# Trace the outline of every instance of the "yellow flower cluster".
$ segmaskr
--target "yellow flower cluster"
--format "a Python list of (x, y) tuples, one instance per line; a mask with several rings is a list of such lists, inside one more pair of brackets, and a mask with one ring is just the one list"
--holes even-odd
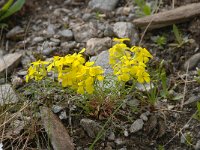
[(82, 49), (78, 54), (74, 53), (73, 55), (69, 54), (64, 57), (55, 56), (52, 61), (39, 61), (32, 63), (32, 64), (28, 70), (28, 74), (26, 78), (27, 83), (29, 79), (41, 80), (42, 78), (46, 76), (48, 72), (52, 71), (58, 74), (58, 81), (60, 81), (61, 82), (63, 87), (69, 87), (77, 91), (77, 93), (82, 94), (86, 92), (91, 95), (94, 91), (94, 85), (97, 80), (102, 81), (104, 78), (103, 73), (104, 73), (103, 69), (99, 66), (94, 66), (94, 62), (86, 62), (82, 54), (85, 50), (86, 49)]
[(109, 62), (112, 68), (113, 68), (114, 74), (118, 76), (118, 80), (126, 82), (133, 79), (136, 79), (139, 83), (150, 82), (150, 76), (146, 70), (146, 64), (152, 56), (146, 49), (138, 46), (129, 47), (123, 42), (131, 40), (127, 38), (120, 39), (114, 38), (114, 41), (119, 42), (113, 46), (113, 47), (109, 49), (110, 59), (109, 57)]

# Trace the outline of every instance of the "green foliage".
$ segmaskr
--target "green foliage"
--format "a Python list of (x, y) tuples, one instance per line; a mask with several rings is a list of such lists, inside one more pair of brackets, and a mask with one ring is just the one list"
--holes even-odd
[(160, 76), (161, 80), (162, 89), (161, 94), (162, 97), (164, 98), (168, 98), (169, 94), (169, 91), (167, 85), (167, 78), (165, 70), (163, 69)]
[(182, 46), (183, 40), (181, 33), (178, 28), (174, 23), (173, 25), (173, 32), (176, 38), (176, 40), (180, 46), (181, 44)]
[(200, 120), (200, 102), (198, 100), (197, 105), (197, 111), (193, 116), (193, 118), (198, 120), (199, 122)]
[(179, 48), (180, 47), (181, 47), (185, 44), (189, 42), (189, 43), (192, 42), (192, 39), (188, 39), (187, 37), (183, 37), (182, 34), (178, 28), (174, 23), (173, 26), (173, 32), (176, 39), (176, 43), (172, 45), (174, 45), (174, 46)]
[(162, 48), (163, 50), (163, 46), (167, 43), (166, 37), (162, 36), (156, 36), (154, 40), (153, 41), (160, 47), (158, 48)]
[(158, 145), (158, 150), (165, 150), (164, 146), (162, 145)]
[(200, 69), (198, 67), (197, 69), (197, 75), (194, 79), (200, 84)]
[(146, 4), (145, 0), (135, 0), (135, 3), (139, 6), (140, 10), (141, 11), (137, 12), (139, 16), (146, 16), (151, 15), (151, 7), (150, 6)]
[(15, 2), (12, 0), (10, 0), (1, 8), (0, 13), (0, 22), (1, 22), (5, 19), (12, 15), (21, 9), (25, 2), (25, 0), (18, 0)]

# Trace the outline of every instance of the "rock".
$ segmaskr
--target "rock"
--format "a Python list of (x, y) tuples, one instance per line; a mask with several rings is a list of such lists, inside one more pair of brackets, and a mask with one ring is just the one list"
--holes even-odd
[(188, 70), (191, 70), (195, 68), (200, 62), (200, 53), (196, 53), (198, 54), (195, 54), (188, 59), (184, 64), (183, 68), (185, 69), (183, 70), (187, 70), (188, 67)]
[(2, 59), (0, 55), (0, 77), (6, 76), (5, 75), (6, 70), (8, 74), (10, 74), (20, 62), (21, 60), (22, 54), (20, 53), (10, 53), (12, 54), (8, 54), (4, 56), (3, 57)]
[(90, 39), (98, 36), (97, 33), (97, 27), (92, 23), (87, 23), (89, 24), (78, 25), (74, 27), (73, 27), (72, 31), (73, 30), (75, 40), (78, 42), (88, 42), (86, 41)]
[(71, 10), (63, 8), (58, 8), (56, 9), (55, 9), (53, 13), (54, 15), (59, 17), (59, 15), (60, 17), (62, 13), (63, 13), (67, 14), (71, 12)]
[[(55, 43), (60, 44), (61, 41), (59, 39), (55, 38), (50, 38), (51, 41)], [(53, 46), (54, 46), (54, 45), (53, 44)]]
[(11, 80), (12, 84), (14, 88), (17, 88), (23, 85), (24, 81), (23, 83), (23, 79), (17, 76), (13, 76)]
[(65, 39), (70, 41), (71, 40), (73, 39), (73, 35), (74, 36), (72, 31), (68, 29), (60, 31), (59, 30), (58, 34), (65, 38)]
[(195, 146), (195, 150), (200, 150), (200, 140), (198, 140)]
[(121, 148), (118, 150), (127, 150), (127, 148), (125, 147)]
[(45, 39), (42, 37), (35, 37), (32, 42), (34, 43), (32, 44), (36, 44), (44, 41)]
[(15, 136), (19, 135), (22, 130), (23, 130), (25, 126), (25, 122), (21, 120), (13, 120), (15, 121), (11, 122), (10, 126), (13, 128), (12, 135), (16, 135)]
[(124, 132), (124, 136), (127, 137), (129, 136), (129, 134), (127, 129), (125, 129)]
[(61, 120), (69, 118), (68, 117), (66, 113), (66, 111), (62, 111), (59, 116), (59, 117)]
[(80, 124), (87, 133), (89, 137), (94, 138), (95, 138), (98, 133), (101, 129), (102, 127), (96, 122), (90, 119), (81, 119)]
[(51, 112), (52, 111), (45, 107), (41, 107), (40, 111), (41, 113), (41, 117), (46, 133), (48, 133), (49, 139), (50, 137), (51, 143), (52, 145), (54, 150), (75, 150), (74, 145), (71, 140), (69, 135), (68, 132), (65, 127), (60, 121), (56, 115)]
[(84, 14), (83, 14), (82, 18), (84, 21), (88, 21), (93, 17), (91, 13), (86, 13)]
[(69, 42), (65, 42), (61, 43), (61, 47), (64, 49), (70, 50), (71, 49), (75, 48), (76, 46), (76, 42), (75, 41), (71, 41)]
[(63, 107), (57, 105), (53, 105), (52, 107), (52, 111), (55, 113), (59, 113), (62, 109), (63, 111)]
[(32, 61), (32, 60), (29, 56), (25, 56), (21, 58), (23, 59), (21, 61), (23, 68), (27, 68)]
[(112, 42), (111, 38), (107, 37), (103, 38), (92, 38), (87, 41), (86, 48), (86, 53), (90, 55), (96, 55), (105, 50), (107, 50), (112, 46)]
[(56, 28), (53, 24), (49, 24), (47, 28), (46, 34), (49, 36), (53, 36), (55, 34), (55, 30)]
[(151, 84), (149, 83), (140, 84), (142, 83), (136, 83), (136, 89), (137, 89), (144, 92), (147, 91), (147, 92), (154, 88), (154, 86), (152, 82)]
[(126, 142), (122, 139), (120, 138), (116, 138), (118, 139), (114, 139), (116, 140), (114, 141), (116, 144), (117, 145), (124, 145), (125, 143)]
[(131, 12), (133, 9), (132, 7), (119, 7), (116, 11), (116, 15), (124, 15), (128, 16)]
[(23, 32), (24, 34), (24, 29), (23, 29), (19, 26), (17, 26), (15, 27), (9, 31), (6, 35), (6, 38), (15, 40), (20, 38), (21, 37), (22, 37)]
[(110, 132), (108, 138), (108, 140), (113, 141), (115, 140), (115, 133), (114, 132)]
[(0, 85), (0, 105), (3, 106), (5, 104), (11, 104), (16, 103), (18, 102), (18, 98), (11, 86), (10, 84), (2, 84), (4, 85)]
[(99, 54), (99, 55), (91, 57), (90, 60), (90, 61), (94, 61), (95, 63), (95, 65), (100, 66), (104, 69), (105, 73), (104, 71), (105, 74), (109, 74), (113, 72), (112, 69), (109, 64), (109, 52), (108, 51), (104, 51)]
[(194, 95), (190, 95), (190, 98), (186, 101), (185, 101), (184, 105), (196, 105), (196, 102), (199, 101), (200, 97), (200, 94), (196, 95), (198, 96)]
[(27, 71), (21, 70), (17, 72), (18, 77), (19, 76), (23, 76), (27, 75)]
[(107, 37), (114, 37), (114, 32), (112, 26), (108, 25), (106, 25), (104, 32), (104, 36)]
[(142, 119), (137, 119), (131, 126), (129, 130), (130, 130), (131, 133), (134, 133), (142, 129), (144, 124), (144, 123)]
[(136, 45), (136, 44), (139, 40), (138, 32), (133, 24), (129, 22), (116, 22), (113, 27), (114, 31), (114, 32), (118, 38), (130, 38), (131, 42), (132, 45)]
[[(3, 143), (0, 143), (0, 150), (3, 150)], [(112, 150), (112, 149), (111, 148), (111, 150)]]
[(116, 6), (119, 1), (120, 0), (108, 0), (110, 1), (106, 0), (91, 0), (88, 5), (93, 11), (107, 12), (110, 11), (114, 10)]
[(51, 54), (55, 51), (56, 51), (57, 48), (55, 47), (51, 47), (53, 48), (47, 48), (43, 50), (42, 49), (42, 54), (46, 56), (52, 55)]
[(147, 113), (143, 113), (139, 116), (141, 117), (139, 118), (145, 121), (147, 121), (148, 120)]

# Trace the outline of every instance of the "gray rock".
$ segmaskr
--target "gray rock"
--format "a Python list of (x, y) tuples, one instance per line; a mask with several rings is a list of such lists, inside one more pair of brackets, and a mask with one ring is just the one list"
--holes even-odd
[(114, 31), (114, 32), (118, 38), (130, 38), (131, 42), (132, 45), (136, 45), (136, 44), (139, 40), (138, 32), (133, 24), (129, 22), (118, 22), (116, 23), (115, 23), (113, 27)]
[(11, 82), (14, 88), (17, 88), (23, 85), (24, 81), (23, 83), (23, 79), (17, 76), (12, 76)]
[(188, 59), (184, 64), (183, 68), (185, 69), (183, 70), (187, 70), (188, 67), (188, 70), (191, 70), (195, 68), (200, 62), (200, 53), (196, 53), (198, 54), (195, 54)]
[(137, 89), (144, 92), (147, 91), (147, 92), (154, 88), (154, 86), (152, 82), (151, 84), (149, 83), (140, 84), (142, 83), (136, 83), (136, 89)]
[(33, 44), (36, 44), (44, 41), (45, 39), (42, 37), (35, 37), (33, 40)]
[(41, 107), (40, 109), (41, 117), (42, 122), (46, 132), (47, 133), (51, 143), (54, 150), (73, 150), (75, 149), (74, 146), (73, 142), (72, 142), (70, 137), (66, 128), (57, 116), (49, 109), (45, 107)]
[(101, 129), (101, 126), (96, 122), (90, 119), (81, 119), (80, 124), (87, 133), (89, 137), (94, 138), (95, 138), (98, 133)]
[(129, 134), (127, 129), (125, 129), (124, 132), (124, 136), (127, 137), (129, 136)]
[(53, 24), (49, 24), (47, 28), (47, 30), (46, 34), (49, 36), (53, 36), (55, 34), (55, 30), (56, 28)]
[(65, 30), (59, 31), (58, 34), (65, 38), (67, 40), (72, 40), (74, 35), (73, 36), (73, 32), (71, 30), (67, 29)]
[(109, 52), (108, 51), (104, 51), (99, 54), (99, 55), (91, 57), (90, 60), (90, 61), (94, 61), (95, 63), (95, 65), (100, 66), (104, 69), (105, 73), (105, 74), (109, 74), (113, 72), (112, 69), (109, 64)]
[(76, 42), (75, 41), (71, 41), (69, 42), (65, 42), (61, 43), (61, 47), (64, 49), (68, 49), (66, 50), (72, 49), (76, 47)]
[(51, 47), (53, 48), (47, 48), (43, 50), (42, 49), (42, 54), (46, 56), (47, 56), (51, 55), (55, 50), (56, 52), (56, 47)]
[(23, 76), (27, 75), (27, 71), (21, 70), (22, 71), (18, 71), (17, 74), (19, 76)]
[(24, 33), (24, 29), (19, 26), (17, 26), (15, 27), (9, 31), (6, 35), (6, 38), (11, 39), (17, 39), (19, 35)]
[(25, 56), (21, 58), (23, 59), (21, 61), (23, 68), (27, 68), (32, 61), (30, 57), (26, 56)]
[(199, 95), (195, 96), (197, 95), (190, 95), (190, 98), (186, 101), (185, 101), (184, 105), (192, 105), (192, 104), (196, 105), (196, 102), (199, 101), (200, 97), (200, 93)]
[(133, 8), (131, 7), (120, 7), (116, 10), (116, 14), (119, 15), (124, 15), (128, 16)]
[(107, 50), (112, 46), (112, 42), (111, 38), (107, 37), (103, 38), (91, 38), (91, 39), (87, 41), (86, 48), (86, 53), (90, 55), (96, 55), (105, 50)]
[(142, 129), (144, 124), (144, 123), (142, 119), (137, 119), (131, 126), (129, 129), (131, 133), (134, 133)]
[(2, 84), (4, 85), (0, 85), (0, 105), (3, 106), (5, 104), (9, 104), (16, 103), (18, 102), (18, 98), (11, 86), (10, 84)]
[(127, 104), (128, 105), (132, 107), (136, 107), (139, 106), (140, 103), (139, 100), (138, 100), (134, 98), (130, 99), (128, 99)]
[(11, 122), (10, 126), (13, 128), (12, 135), (19, 135), (22, 130), (23, 130), (25, 126), (25, 122), (21, 120), (15, 120)]
[(72, 30), (73, 30), (75, 40), (78, 42), (88, 42), (86, 41), (90, 39), (91, 38), (93, 38), (98, 36), (97, 33), (97, 26), (96, 26), (92, 23), (88, 23), (90, 24), (86, 24), (74, 26)]
[(63, 107), (57, 105), (53, 105), (52, 107), (52, 111), (55, 113), (59, 113), (62, 109), (63, 111)]
[(107, 37), (113, 37), (114, 36), (114, 32), (112, 26), (108, 25), (106, 25), (104, 32), (104, 36)]
[(195, 150), (200, 150), (200, 140), (198, 140), (195, 146)]
[(91, 9), (95, 11), (106, 12), (114, 10), (116, 6), (119, 1), (120, 0), (108, 0), (110, 1), (106, 0), (91, 0), (88, 5)]
[(125, 143), (126, 142), (122, 139), (120, 138), (116, 138), (118, 139), (114, 139), (116, 140), (114, 141), (116, 144), (117, 145), (124, 145)]
[(84, 21), (88, 21), (93, 17), (91, 13), (86, 13), (84, 14), (83, 14), (82, 18)]
[(10, 74), (20, 62), (21, 60), (22, 54), (20, 53), (10, 53), (12, 54), (8, 54), (2, 57), (0, 55), (0, 77), (6, 76), (5, 75), (6, 70), (8, 74)]
[(55, 16), (59, 16), (63, 13), (67, 14), (71, 12), (71, 10), (64, 8), (59, 8), (55, 9), (53, 13)]
[(108, 138), (108, 140), (113, 141), (115, 140), (115, 133), (114, 132), (110, 132)]
[(125, 147), (121, 148), (118, 150), (127, 150), (127, 148)]
[(69, 118), (68, 117), (66, 113), (66, 111), (62, 111), (59, 116), (59, 117), (61, 120)]
[(141, 119), (145, 121), (149, 120), (148, 119), (147, 114), (146, 113), (142, 113), (140, 116)]
[(50, 38), (50, 39), (52, 42), (60, 44), (60, 40), (56, 38)]

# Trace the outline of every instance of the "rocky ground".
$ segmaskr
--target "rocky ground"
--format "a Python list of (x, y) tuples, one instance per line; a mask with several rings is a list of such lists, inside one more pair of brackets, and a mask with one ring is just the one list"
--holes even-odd
[[(182, 34), (186, 42), (180, 46), (175, 45), (176, 39), (172, 30), (172, 25), (164, 28), (147, 31), (143, 39), (141, 39), (144, 30), (136, 26), (132, 21), (138, 17), (137, 13), (140, 9), (130, 0), (59, 0), (61, 1), (52, 0), (28, 1), (22, 10), (8, 20), (9, 28), (1, 30), (0, 61), (0, 133), (1, 137), (0, 148), (2, 143), (4, 150), (11, 149), (53, 149), (67, 149), (57, 145), (69, 145), (68, 149), (72, 148), (71, 142), (72, 140), (76, 150), (88, 149), (104, 126), (103, 135), (95, 144), (94, 150), (110, 150), (114, 149), (121, 150), (146, 150), (156, 149), (177, 150), (200, 149), (200, 124), (198, 120), (193, 117), (197, 109), (196, 103), (200, 98), (200, 84), (194, 79), (197, 74), (196, 67), (200, 67), (200, 53), (199, 48), (200, 40), (200, 17), (192, 18), (187, 22), (177, 25)], [(167, 86), (170, 96), (164, 97), (161, 95), (157, 95), (157, 102), (153, 108), (143, 99), (147, 99), (144, 89), (138, 88), (133, 94), (126, 97), (127, 101), (112, 117), (108, 117), (115, 111), (107, 102), (102, 106), (97, 115), (87, 114), (81, 106), (77, 104), (78, 99), (76, 95), (71, 98), (68, 91), (59, 86), (48, 81), (42, 82), (45, 84), (29, 83), (25, 83), (24, 77), (31, 62), (39, 59), (44, 60), (48, 59), (56, 55), (63, 56), (70, 53), (79, 52), (82, 48), (86, 47), (85, 58), (97, 61), (97, 65), (101, 65), (105, 69), (107, 73), (111, 71), (108, 64), (108, 49), (112, 46), (114, 37), (122, 38), (127, 37), (131, 39), (129, 44), (134, 45), (140, 44), (148, 49), (154, 57), (150, 64), (150, 73), (155, 75), (162, 61), (167, 75)], [(164, 0), (159, 9), (160, 13), (173, 8), (171, 0)], [(199, 0), (185, 0), (181, 1), (175, 1), (174, 8), (184, 5), (196, 2), (200, 2)], [(165, 36), (166, 42), (160, 45), (154, 41), (159, 36)], [(47, 134), (48, 122), (52, 122), (53, 128), (50, 135)], [(46, 111), (49, 111), (50, 121), (45, 118)], [(158, 84), (157, 88), (158, 92), (162, 85)], [(150, 1), (148, 4), (153, 6), (154, 2)], [(47, 140), (49, 135), (51, 141)], [(138, 94), (139, 92), (145, 95)]]

